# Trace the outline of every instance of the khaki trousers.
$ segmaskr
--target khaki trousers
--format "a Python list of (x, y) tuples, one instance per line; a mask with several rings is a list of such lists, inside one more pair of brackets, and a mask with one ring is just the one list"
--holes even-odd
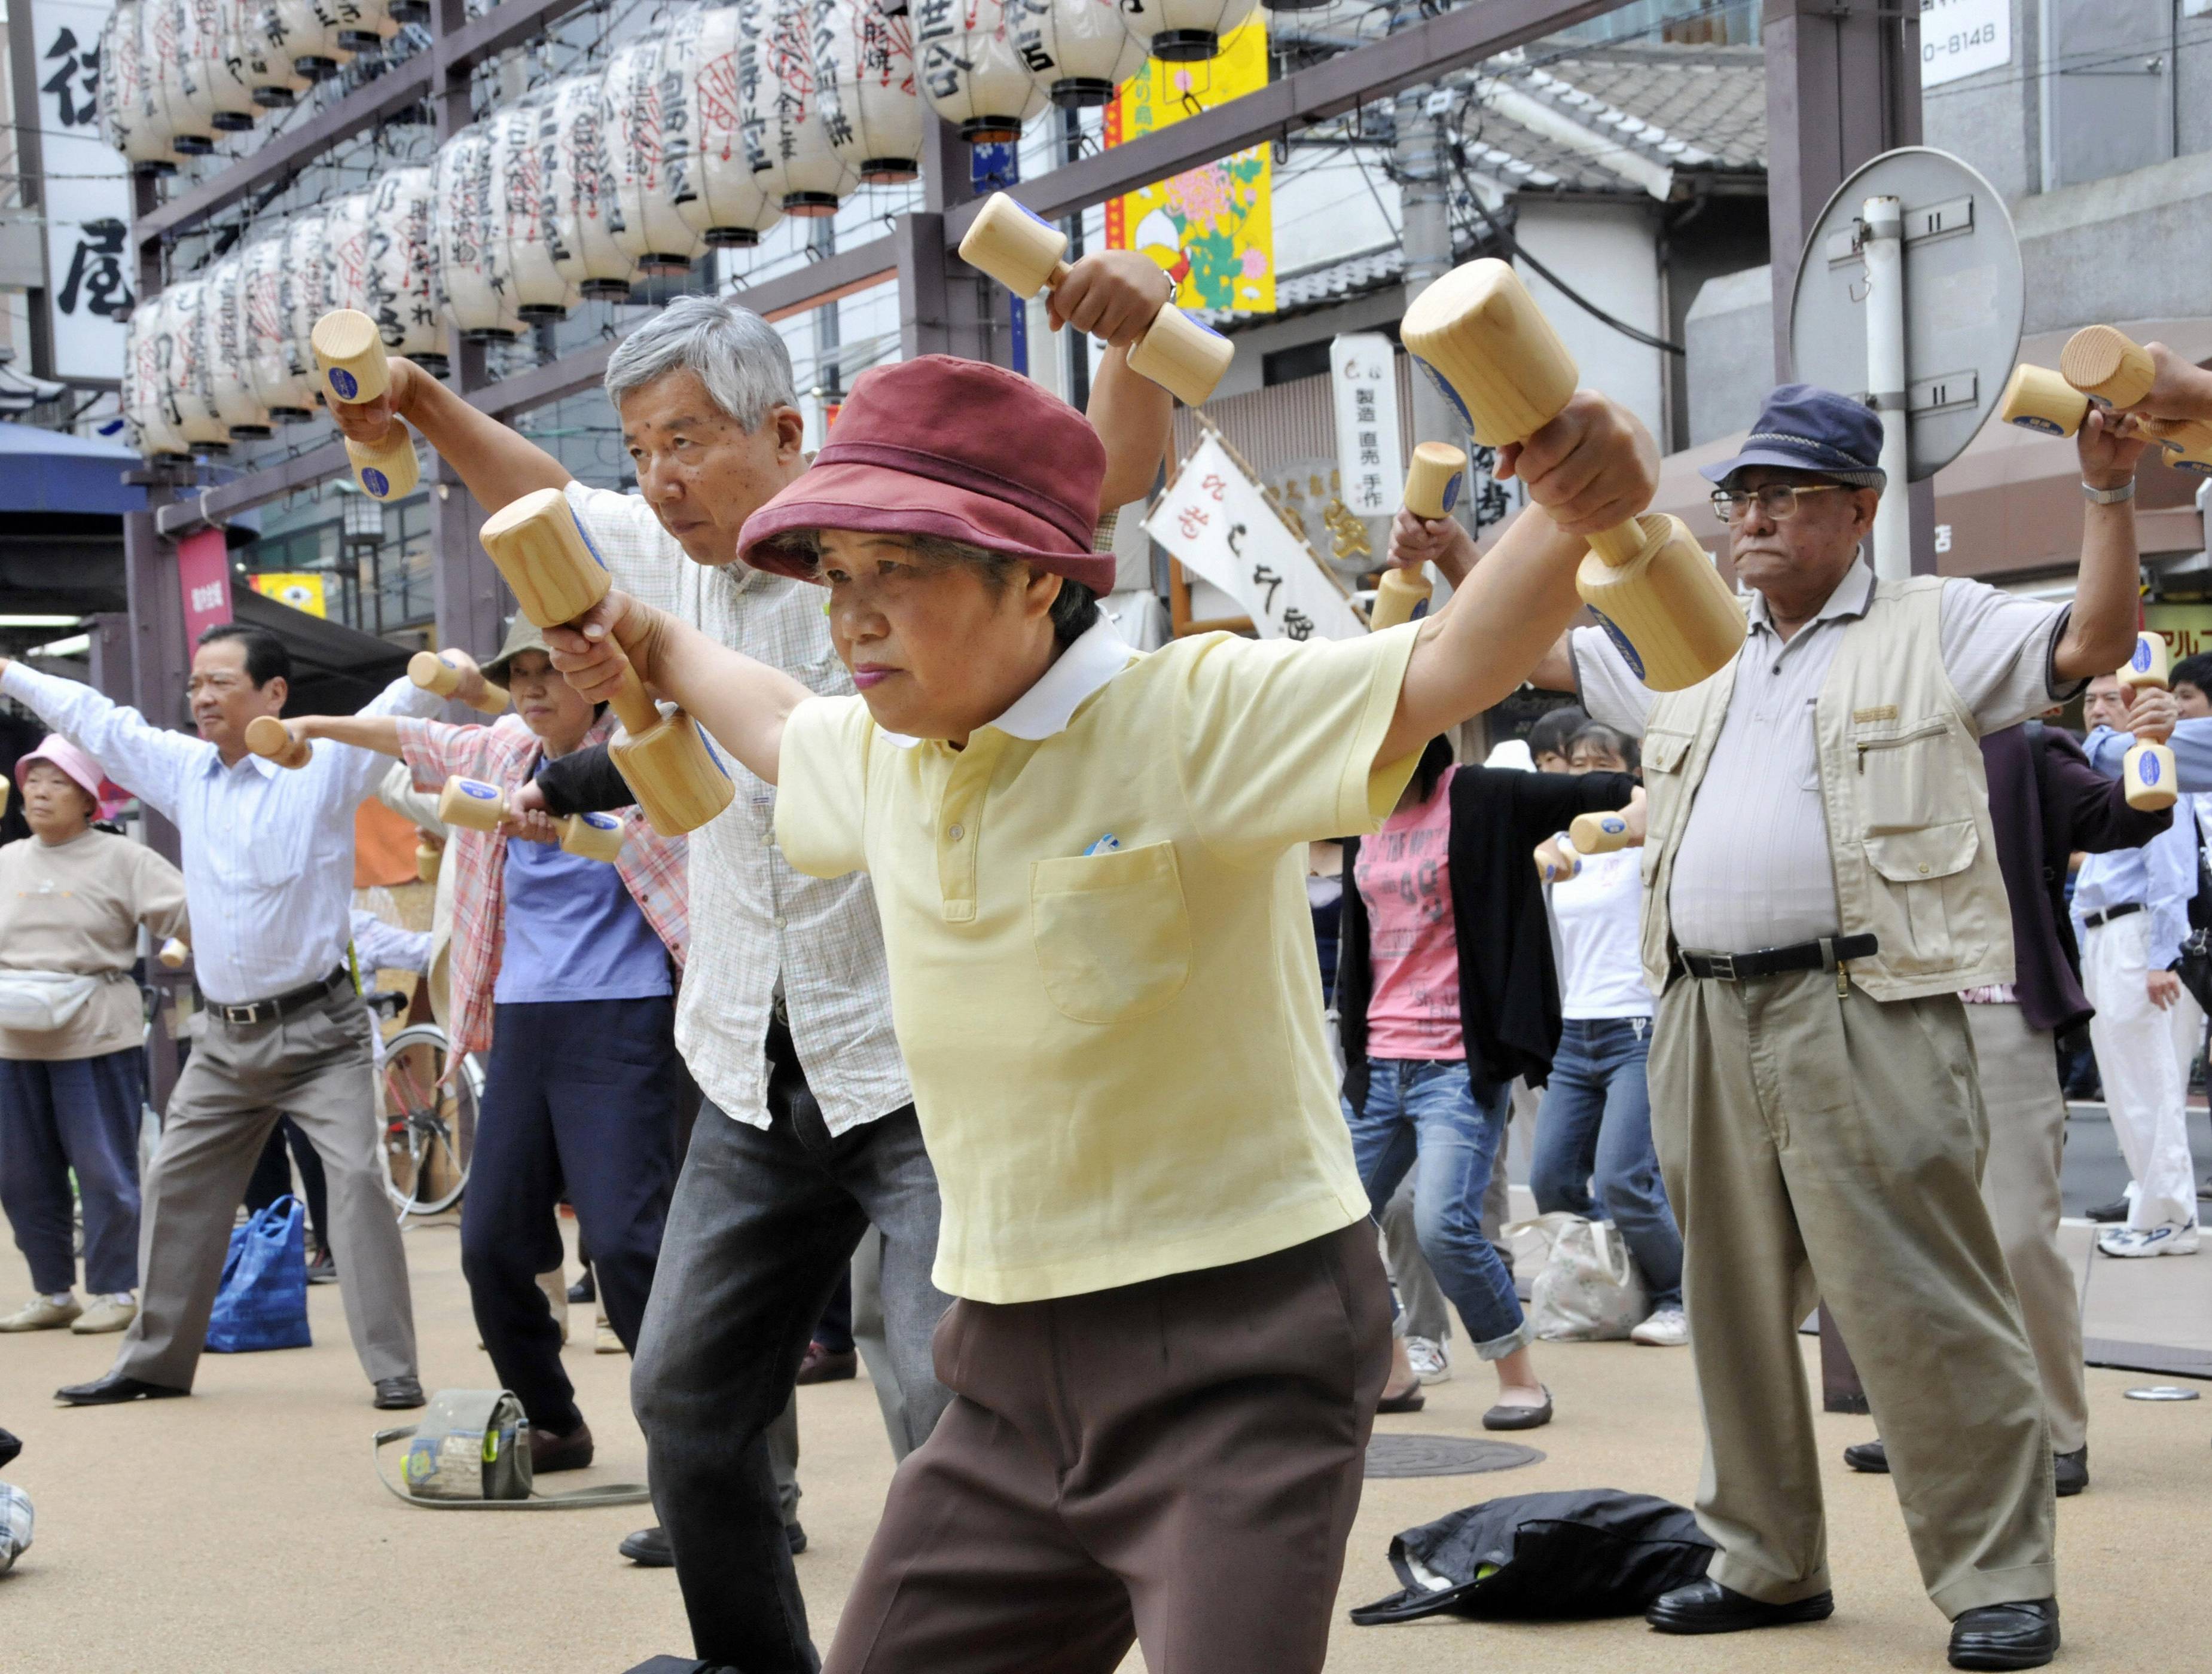
[(2074, 1271), (2057, 1246), (2066, 1113), (2051, 1034), (2029, 1028), (2018, 1004), (1966, 1005), (1990, 1127), (1982, 1191), (2006, 1259), (2039, 1371), (2053, 1450), (2069, 1453), (2085, 1446), (2087, 1414), (2080, 1308)]
[(1685, 1242), (1685, 1295), (1708, 1443), (1698, 1519), (1721, 1550), (1709, 1573), (1721, 1584), (1767, 1603), (1794, 1602), (1829, 1587), (1817, 1446), (1797, 1328), (1819, 1299), (1828, 1302), (1865, 1383), (1928, 1593), (1948, 1616), (1984, 1604), (2055, 1596), (2053, 1468), (2040, 1392), (2004, 1260), (1978, 1189), (1987, 1128), (1963, 1007), (1954, 995), (1883, 1004), (1818, 971), (1733, 983), (1678, 979), (1659, 1003), (1650, 1063), (1655, 1141)]
[(232, 1228), (247, 1180), (280, 1113), (295, 1119), (325, 1161), (330, 1191), (331, 1242), (346, 1319), (358, 1359), (371, 1381), (416, 1373), (416, 1343), (407, 1269), (394, 1207), (386, 1193), (374, 1101), (369, 1016), (362, 1000), (348, 987), (278, 1022), (232, 1027), (210, 1014), (173, 1090), (143, 1190), (141, 1237), (142, 1306), (122, 1342), (114, 1372), (186, 1390), (192, 1386)]

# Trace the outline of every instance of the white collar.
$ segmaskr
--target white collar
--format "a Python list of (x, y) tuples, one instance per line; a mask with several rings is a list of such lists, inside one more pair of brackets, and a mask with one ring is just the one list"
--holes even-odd
[[(1082, 703), (1128, 667), (1133, 652), (1119, 637), (1109, 620), (1103, 616), (1058, 657), (1042, 676), (989, 725), (1019, 739), (1040, 741), (1064, 731)], [(882, 731), (882, 737), (901, 749), (912, 749), (921, 741), (917, 738)]]

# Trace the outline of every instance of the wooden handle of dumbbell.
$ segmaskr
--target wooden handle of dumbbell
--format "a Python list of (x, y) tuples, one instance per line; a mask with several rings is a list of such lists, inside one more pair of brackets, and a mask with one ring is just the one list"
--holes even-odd
[(295, 738), (279, 719), (264, 715), (248, 722), (244, 738), (250, 751), (292, 770), (305, 767), (312, 757), (313, 747), (309, 740)]
[(157, 959), (164, 967), (172, 970), (181, 969), (190, 958), (191, 949), (181, 938), (172, 937), (164, 941), (158, 952)]
[[(461, 670), (438, 653), (425, 650), (410, 658), (408, 669), (410, 680), (416, 687), (451, 698), (461, 682)], [(479, 695), (467, 700), (471, 706), (487, 714), (497, 716), (507, 710), (510, 701), (507, 691), (486, 681)]]

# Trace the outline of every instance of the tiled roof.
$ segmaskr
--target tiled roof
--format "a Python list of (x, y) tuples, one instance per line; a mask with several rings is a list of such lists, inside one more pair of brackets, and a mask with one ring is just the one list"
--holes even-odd
[(1540, 73), (1555, 78), (1613, 113), (1583, 118), (1594, 125), (1608, 127), (1656, 159), (1670, 161), (1669, 143), (1692, 148), (1711, 161), (1700, 165), (1734, 171), (1763, 171), (1766, 166), (1765, 101), (1763, 52), (1757, 46), (1674, 47), (1620, 44), (1543, 64)]

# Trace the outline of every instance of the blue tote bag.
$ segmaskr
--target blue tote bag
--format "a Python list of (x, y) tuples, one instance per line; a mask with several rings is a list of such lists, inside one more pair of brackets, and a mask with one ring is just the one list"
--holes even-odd
[(233, 1229), (218, 1295), (210, 1319), (206, 1350), (227, 1354), (310, 1346), (304, 1249), (305, 1213), (298, 1198), (288, 1194), (254, 1215), (247, 1224)]

